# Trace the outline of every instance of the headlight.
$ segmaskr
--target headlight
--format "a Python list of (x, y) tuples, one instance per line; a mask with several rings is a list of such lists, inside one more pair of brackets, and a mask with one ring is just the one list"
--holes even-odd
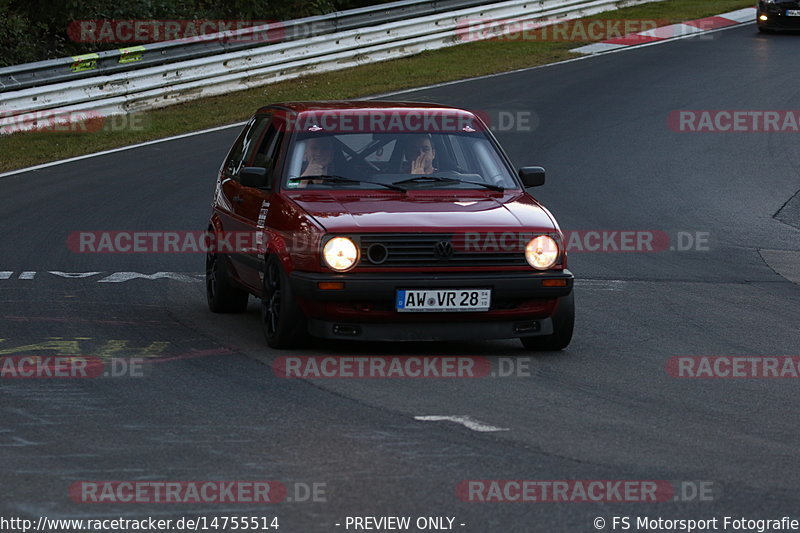
[(545, 235), (541, 235), (532, 239), (527, 245), (525, 249), (525, 256), (528, 263), (534, 268), (541, 270), (546, 270), (555, 265), (559, 257), (559, 250), (558, 245), (554, 239)]
[(322, 254), (326, 264), (333, 270), (341, 272), (351, 269), (358, 262), (359, 256), (359, 249), (351, 239), (344, 237), (336, 237), (331, 239), (324, 245)]

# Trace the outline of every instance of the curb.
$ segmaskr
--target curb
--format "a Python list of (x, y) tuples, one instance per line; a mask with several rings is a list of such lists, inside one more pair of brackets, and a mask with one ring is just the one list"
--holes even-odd
[(745, 8), (723, 14), (661, 27), (595, 43), (570, 50), (570, 51), (583, 54), (595, 54), (635, 46), (706, 33), (711, 31), (754, 21), (756, 14), (756, 8)]

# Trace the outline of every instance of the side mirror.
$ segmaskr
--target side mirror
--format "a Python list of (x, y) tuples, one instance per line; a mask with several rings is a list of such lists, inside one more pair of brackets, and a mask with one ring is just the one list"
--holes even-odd
[(239, 177), (239, 181), (241, 185), (248, 187), (262, 188), (268, 186), (268, 176), (267, 169), (262, 167), (244, 167), (240, 172)]
[(529, 166), (527, 167), (523, 167), (519, 169), (518, 174), (522, 181), (525, 188), (529, 188), (544, 185), (545, 181), (545, 169), (537, 166)]

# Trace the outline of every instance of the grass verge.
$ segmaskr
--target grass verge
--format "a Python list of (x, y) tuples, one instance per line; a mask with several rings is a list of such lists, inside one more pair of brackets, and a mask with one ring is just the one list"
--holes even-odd
[[(563, 42), (509, 39), (473, 42), (394, 60), (366, 65), (325, 74), (317, 74), (216, 97), (193, 101), (143, 113), (135, 117), (135, 127), (129, 119), (107, 120), (106, 126), (95, 131), (42, 131), (0, 136), (0, 173), (11, 170), (245, 120), (257, 108), (272, 102), (299, 100), (348, 99), (552, 63), (577, 56), (568, 50), (589, 42)], [(705, 17), (754, 5), (751, 0), (666, 0), (601, 14), (594, 18), (668, 21), (672, 23)]]

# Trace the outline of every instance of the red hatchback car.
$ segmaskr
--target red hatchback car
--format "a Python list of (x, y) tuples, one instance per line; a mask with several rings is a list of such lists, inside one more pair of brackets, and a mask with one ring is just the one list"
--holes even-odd
[(244, 312), (250, 293), (260, 299), (263, 328), (268, 344), (274, 348), (291, 348), (311, 336), (330, 339), (387, 340), (451, 340), (519, 338), (527, 349), (558, 350), (570, 344), (574, 324), (573, 276), (568, 270), (562, 235), (554, 217), (525, 190), (545, 183), (542, 167), (514, 168), (483, 121), (470, 111), (429, 104), (367, 101), (280, 103), (259, 109), (244, 128), (225, 159), (218, 175), (209, 232), (216, 243), (236, 241), (236, 248), (212, 247), (206, 258), (207, 301), (212, 312)]

